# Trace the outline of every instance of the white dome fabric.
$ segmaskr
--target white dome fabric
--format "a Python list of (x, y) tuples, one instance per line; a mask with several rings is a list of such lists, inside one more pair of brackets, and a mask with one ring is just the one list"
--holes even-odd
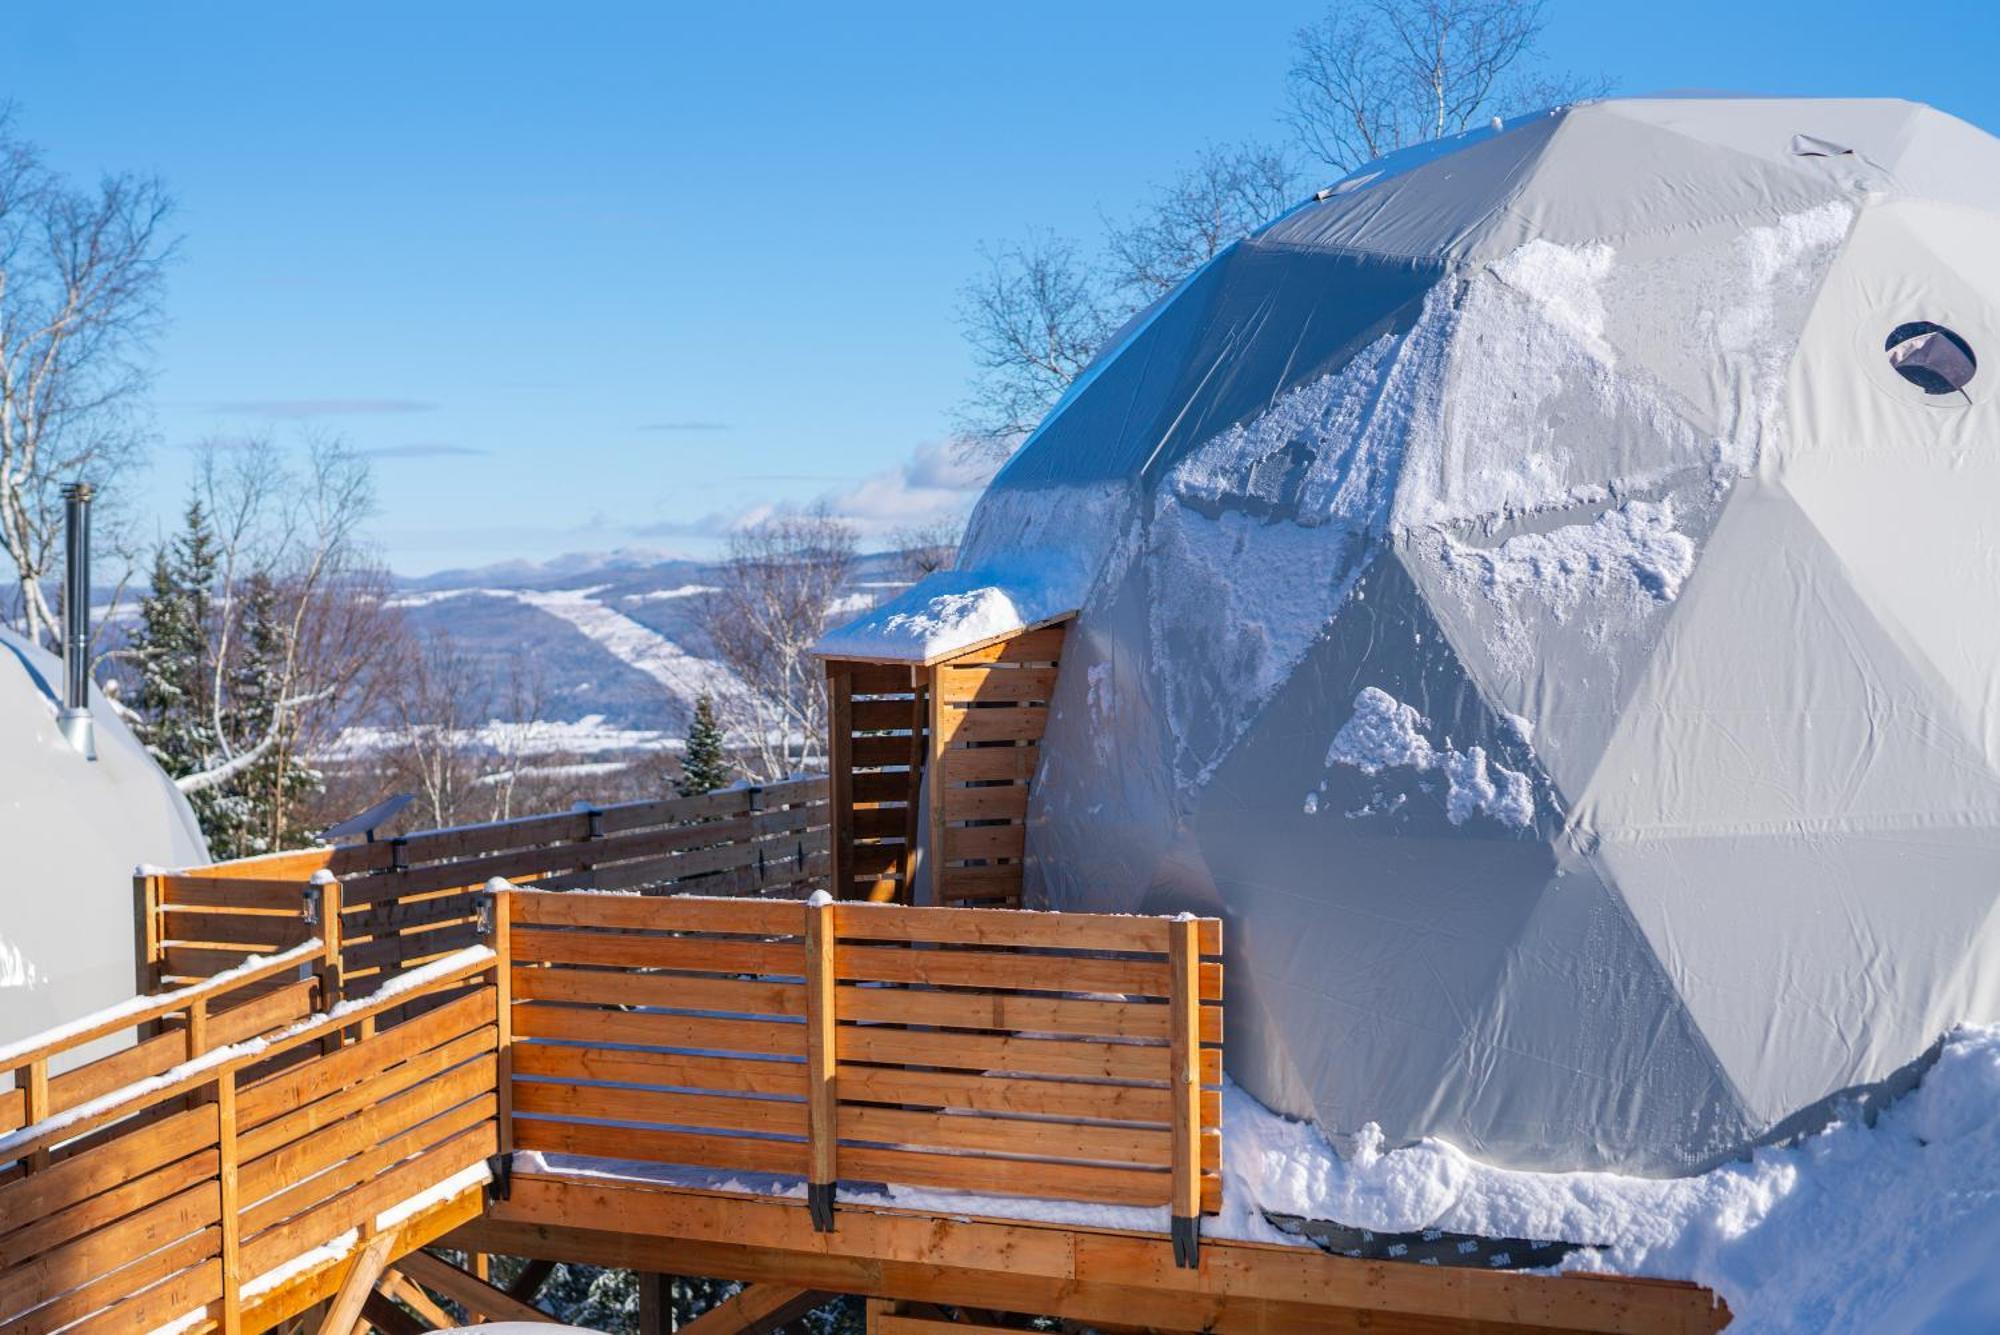
[[(975, 513), (960, 566), (969, 572), (1040, 565), (1084, 571), (1030, 816), (1030, 900), (1074, 910), (1218, 912), (1228, 919), (1231, 1073), (1260, 1100), (1346, 1136), (1376, 1121), (1393, 1140), (1438, 1134), (1491, 1161), (1525, 1167), (1690, 1172), (1810, 1119), (1831, 1095), (1888, 1080), (1922, 1056), (1954, 1021), (2000, 1019), (2000, 185), (2000, 143), (1935, 111), (1899, 102), (1647, 100), (1580, 105), (1377, 164), (1221, 255), (1125, 331), (997, 478)], [(1890, 364), (1892, 334), (1925, 320), (1952, 330), (1979, 365), (1962, 391), (1929, 393)]]
[(59, 659), (0, 629), (0, 864), (0, 1043), (12, 1041), (134, 995), (136, 949), (131, 878), (137, 865), (186, 866), (208, 862), (206, 846), (188, 803), (99, 695), (92, 694), (97, 760), (87, 760), (64, 739), (56, 724), (63, 668)]

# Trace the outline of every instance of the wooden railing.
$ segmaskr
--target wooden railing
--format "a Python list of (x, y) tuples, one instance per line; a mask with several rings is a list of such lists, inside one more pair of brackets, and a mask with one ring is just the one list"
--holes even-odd
[[(308, 1287), (371, 1233), (409, 1228), (457, 1199), (460, 1223), (498, 1145), (499, 974), (492, 950), (476, 946), (413, 973), (377, 999), (320, 1007), (320, 941), (219, 979), (108, 1012), (0, 1056), (29, 1074), (17, 1093), (32, 1117), (0, 1139), (0, 1331), (11, 1333), (264, 1329), (324, 1295)], [(154, 1028), (175, 1024), (132, 1048), (48, 1080), (33, 1074), (61, 1053), (127, 1028)], [(454, 998), (409, 1023), (378, 1031), (377, 1022), (398, 1004), (435, 995)], [(218, 1003), (261, 986), (261, 997), (226, 1007)]]
[(514, 1145), (535, 1152), (805, 1178), (819, 1224), (829, 1228), (835, 1180), (1170, 1209), (1191, 1247), (1195, 1218), (1220, 1206), (1221, 963), (1218, 921), (922, 908), (855, 902), (767, 903), (709, 899), (557, 894), (516, 890), (504, 896), (512, 992)]
[(823, 883), (828, 868), (826, 781), (812, 777), (773, 785), (738, 787), (698, 797), (644, 802), (416, 834), (401, 838), (246, 859), (136, 878), (140, 993), (205, 978), (252, 955), (284, 950), (311, 935), (332, 941), (340, 968), (330, 982), (339, 996), (365, 996), (389, 977), (477, 941), (480, 892), (491, 877), (561, 889), (585, 888), (802, 898)]
[[(328, 1295), (347, 1257), (391, 1229), (386, 1247), (416, 1248), (477, 1214), (490, 1156), (510, 1152), (653, 1164), (674, 1187), (692, 1170), (774, 1174), (771, 1191), (802, 1182), (815, 1226), (836, 1229), (836, 1184), (864, 1193), (888, 1183), (982, 1195), (1163, 1208), (1183, 1260), (1192, 1261), (1199, 1215), (1219, 1209), (1221, 986), (1218, 922), (807, 901), (560, 892), (499, 886), (464, 895), (478, 941), (406, 970), (362, 997), (340, 998), (346, 953), (337, 933), (271, 948), (213, 976), (0, 1050), (15, 1086), (0, 1096), (0, 1332), (262, 1330)], [(231, 892), (285, 883), (278, 878), (155, 877), (208, 900), (186, 912), (247, 913)], [(315, 915), (265, 910), (268, 919), (338, 928), (345, 882), (322, 878)], [(67, 1070), (62, 1064), (123, 1033), (137, 1043)]]

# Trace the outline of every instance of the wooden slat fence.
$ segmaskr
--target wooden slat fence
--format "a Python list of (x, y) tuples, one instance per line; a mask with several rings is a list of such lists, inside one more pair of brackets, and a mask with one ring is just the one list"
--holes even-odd
[(212, 975), (246, 956), (281, 951), (310, 935), (338, 939), (340, 971), (334, 985), (345, 996), (365, 996), (389, 977), (477, 941), (478, 892), (494, 876), (559, 889), (606, 889), (802, 898), (825, 883), (827, 868), (827, 781), (817, 776), (773, 785), (738, 787), (698, 797), (645, 802), (410, 835), (404, 838), (245, 859), (168, 874), (141, 875), (135, 883), (141, 961), (139, 991), (147, 992)]
[(915, 852), (922, 815), (919, 803), (928, 743), (928, 671), (920, 667), (835, 661), (827, 662), (829, 701), (829, 763), (834, 847), (832, 892), (837, 898), (909, 902)]
[(513, 1108), (516, 1147), (548, 1153), (801, 1177), (818, 1186), (891, 1182), (975, 1193), (1166, 1208), (1185, 1220), (1220, 1208), (1221, 979), (1219, 922), (848, 903), (810, 904), (547, 894), (508, 892), (514, 1005)]
[(1060, 624), (1028, 631), (933, 666), (929, 695), (928, 760), (932, 791), (928, 845), (933, 900), (940, 905), (1016, 907), (1022, 902), (1028, 800), (1057, 678), (1066, 629)]
[[(295, 954), (254, 964), (242, 973), (111, 1012), (3, 1059), (40, 1064), (70, 1046), (124, 1028), (181, 1022), (130, 1050), (76, 1069), (89, 1089), (110, 1082), (106, 1093), (66, 1105), (52, 1095), (49, 1108), (0, 1140), (0, 1333), (264, 1329), (321, 1297), (312, 1288), (366, 1232), (422, 1227), (419, 1217), (445, 1203), (423, 1197), (498, 1151), (499, 970), (492, 950), (476, 947), (408, 977), (400, 994), (318, 1010), (317, 976), (296, 977), (317, 964), (313, 941)], [(437, 992), (457, 999), (392, 1030), (376, 1025), (398, 1002)], [(287, 979), (291, 983), (248, 1003), (225, 1006), (232, 992)], [(151, 1068), (168, 1044), (179, 1044), (179, 1061), (134, 1077), (134, 1052)], [(290, 1004), (296, 995), (309, 1001), (303, 1016)], [(412, 1232), (409, 1246), (436, 1235)]]

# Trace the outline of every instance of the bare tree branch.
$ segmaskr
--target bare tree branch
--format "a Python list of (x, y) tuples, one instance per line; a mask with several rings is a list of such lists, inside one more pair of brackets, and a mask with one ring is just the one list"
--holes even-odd
[(1109, 230), (1108, 248), (1113, 266), (1112, 282), (1140, 306), (1172, 290), (1188, 275), (1232, 243), (1267, 222), (1294, 201), (1299, 174), (1281, 151), (1252, 143), (1210, 146), (1201, 151), (1193, 165), (1160, 190), (1144, 212)]
[[(61, 629), (44, 588), (60, 538), (60, 484), (86, 475), (101, 483), (138, 460), (144, 438), (135, 423), (148, 375), (143, 358), (159, 321), (158, 296), (174, 244), (166, 230), (173, 203), (157, 180), (129, 175), (106, 176), (92, 189), (78, 188), (43, 163), (36, 149), (14, 132), (9, 109), (0, 108), (0, 549), (13, 565), (16, 597), (12, 600), (21, 630), (32, 640), (59, 648)], [(117, 512), (99, 506), (98, 524), (108, 530)]]
[(1543, 0), (1340, 0), (1317, 23), (1301, 28), (1294, 36), (1294, 61), (1289, 72), (1290, 120), (1304, 149), (1343, 174), (1403, 147), (1461, 133), (1493, 116), (1506, 116), (1606, 92), (1605, 81), (1530, 73), (1528, 65), (1543, 28)]

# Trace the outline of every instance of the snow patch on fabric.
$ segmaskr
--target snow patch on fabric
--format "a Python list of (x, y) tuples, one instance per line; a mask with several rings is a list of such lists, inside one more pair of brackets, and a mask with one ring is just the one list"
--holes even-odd
[(1472, 582), (1492, 602), (1503, 606), (1525, 596), (1547, 606), (1558, 621), (1566, 621), (1586, 600), (1616, 596), (1636, 604), (1673, 602), (1693, 569), (1696, 552), (1694, 541), (1676, 529), (1672, 500), (1655, 502), (1631, 501), (1591, 520), (1542, 532), (1520, 534), (1489, 550), (1448, 539), (1443, 550), (1447, 569)]
[(0, 936), (0, 988), (33, 988), (39, 981), (38, 971), (19, 946)]
[[(1485, 815), (1513, 828), (1531, 825), (1536, 810), (1532, 782), (1528, 775), (1490, 761), (1483, 747), (1472, 746), (1462, 750), (1435, 747), (1423, 733), (1425, 721), (1416, 709), (1371, 685), (1357, 694), (1352, 715), (1336, 734), (1326, 754), (1326, 766), (1349, 766), (1372, 778), (1391, 769), (1408, 769), (1417, 774), (1440, 772), (1447, 781), (1446, 816), (1453, 825), (1460, 825), (1477, 815)], [(1308, 803), (1308, 814), (1318, 806), (1315, 800)]]

